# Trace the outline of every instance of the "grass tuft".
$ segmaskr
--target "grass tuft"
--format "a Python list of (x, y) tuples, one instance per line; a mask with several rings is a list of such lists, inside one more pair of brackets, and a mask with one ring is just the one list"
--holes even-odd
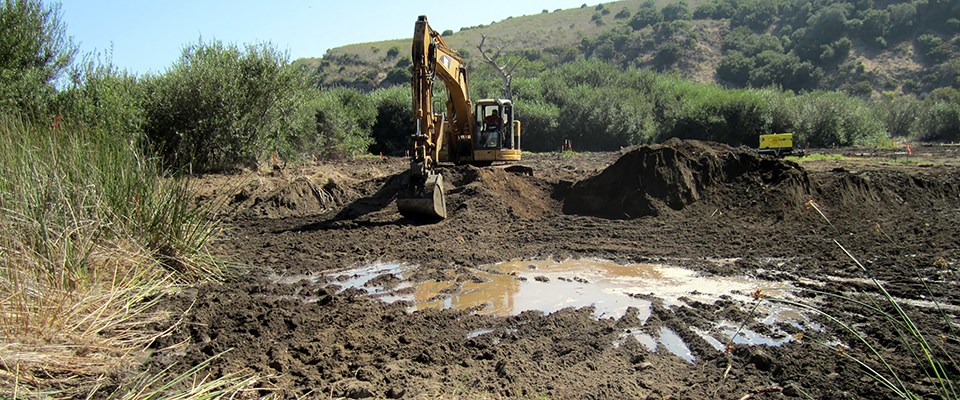
[(17, 118), (0, 116), (0, 340), (0, 391), (33, 397), (80, 397), (106, 386), (116, 387), (135, 372), (145, 355), (145, 349), (175, 323), (174, 318), (155, 306), (164, 295), (176, 290), (178, 284), (220, 279), (226, 272), (203, 251), (206, 240), (216, 232), (216, 224), (190, 203), (185, 179), (161, 178), (154, 162), (144, 157), (135, 142), (115, 133), (78, 129), (57, 129), (29, 124)]

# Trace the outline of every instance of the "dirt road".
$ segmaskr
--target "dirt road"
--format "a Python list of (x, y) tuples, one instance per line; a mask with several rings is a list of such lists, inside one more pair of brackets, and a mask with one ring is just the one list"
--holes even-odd
[[(534, 175), (513, 168), (444, 167), (450, 218), (435, 225), (420, 225), (400, 218), (393, 201), (405, 160), (370, 158), (266, 173), (203, 177), (196, 182), (201, 203), (223, 198), (224, 232), (211, 244), (218, 255), (244, 268), (244, 274), (223, 284), (193, 288), (166, 303), (172, 310), (191, 310), (176, 332), (156, 344), (157, 349), (186, 340), (187, 348), (154, 352), (150, 366), (183, 368), (229, 349), (212, 366), (217, 373), (254, 372), (265, 378), (258, 384), (284, 397), (411, 398), (755, 398), (889, 398), (897, 394), (863, 371), (857, 360), (879, 369), (883, 376), (925, 396), (935, 396), (936, 387), (897, 336), (896, 324), (869, 310), (872, 305), (890, 312), (870, 278), (877, 279), (930, 337), (938, 355), (960, 354), (955, 331), (960, 295), (956, 289), (960, 251), (960, 158), (953, 147), (914, 146), (913, 152), (844, 150), (849, 158), (796, 163), (756, 157), (750, 150), (697, 142), (672, 141), (663, 145), (626, 149), (618, 153), (524, 156)], [(855, 334), (863, 335), (878, 353), (872, 354)], [(894, 372), (883, 369), (876, 355), (883, 357)], [(832, 317), (849, 325), (849, 331), (830, 321)], [(864, 265), (859, 268), (840, 245)], [(958, 377), (954, 362), (946, 370)]]

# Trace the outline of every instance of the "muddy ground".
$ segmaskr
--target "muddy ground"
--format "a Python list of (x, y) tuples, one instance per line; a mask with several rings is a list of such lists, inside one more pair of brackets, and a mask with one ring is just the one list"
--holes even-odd
[[(869, 277), (877, 278), (927, 334), (941, 358), (960, 353), (955, 332), (960, 296), (957, 290), (960, 226), (960, 155), (957, 147), (915, 146), (910, 150), (835, 150), (848, 159), (795, 162), (756, 157), (750, 150), (698, 142), (671, 141), (665, 144), (606, 153), (524, 155), (534, 174), (515, 168), (444, 166), (449, 218), (436, 224), (420, 224), (400, 218), (394, 200), (400, 175), (408, 165), (403, 159), (368, 158), (264, 172), (202, 177), (196, 181), (200, 203), (219, 202), (224, 231), (211, 242), (215, 253), (244, 271), (226, 283), (192, 288), (165, 303), (173, 310), (190, 310), (176, 332), (156, 343), (150, 366), (184, 368), (227, 350), (212, 364), (214, 373), (252, 372), (264, 378), (257, 385), (284, 398), (619, 398), (662, 399), (892, 398), (897, 394), (863, 371), (857, 361), (879, 368), (877, 360), (852, 332), (865, 337), (911, 391), (936, 399), (936, 387), (897, 336), (896, 324), (868, 310), (872, 304), (889, 311)], [(417, 307), (422, 300), (406, 296), (390, 303), (364, 289), (375, 284), (402, 294), (412, 285), (448, 281), (439, 299), (480, 280), (492, 263), (605, 259), (625, 265), (667, 264), (694, 271), (698, 276), (756, 279), (788, 287), (759, 302), (774, 305), (778, 299), (807, 304), (811, 309), (794, 308), (794, 319), (769, 318), (745, 290), (708, 299), (693, 293), (677, 302), (664, 302), (654, 293), (628, 293), (651, 302), (642, 321), (633, 307), (621, 316), (598, 318), (593, 308), (567, 308), (550, 313), (531, 310), (489, 316), (482, 305), (466, 309)], [(349, 287), (350, 274), (335, 271), (387, 263), (403, 264), (404, 274), (381, 274), (360, 287)], [(664, 336), (665, 328), (683, 340), (684, 355), (643, 341)], [(768, 340), (752, 345), (730, 334), (731, 322)], [(837, 242), (860, 260), (866, 272), (843, 253)], [(849, 331), (837, 326), (823, 312), (849, 325)], [(523, 283), (550, 285), (545, 276)], [(956, 363), (947, 363), (947, 372), (957, 377)]]

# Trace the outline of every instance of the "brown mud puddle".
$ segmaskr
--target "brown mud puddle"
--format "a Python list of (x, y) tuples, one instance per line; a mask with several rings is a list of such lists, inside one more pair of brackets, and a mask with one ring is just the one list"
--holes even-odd
[[(589, 258), (563, 260), (513, 261), (484, 265), (444, 279), (416, 281), (414, 277), (415, 266), (397, 263), (378, 263), (307, 278), (315, 282), (324, 280), (341, 292), (352, 289), (361, 291), (385, 303), (406, 302), (408, 313), (431, 309), (470, 311), (480, 315), (515, 316), (530, 310), (550, 314), (566, 308), (592, 308), (594, 318), (621, 319), (631, 312), (641, 324), (627, 328), (611, 345), (617, 348), (631, 336), (652, 353), (660, 347), (690, 363), (696, 362), (696, 358), (681, 337), (668, 327), (649, 328), (645, 326), (653, 311), (654, 303), (669, 308), (685, 307), (691, 302), (711, 304), (721, 299), (737, 301), (753, 309), (752, 295), (759, 289), (766, 295), (792, 299), (793, 288), (789, 283), (768, 281), (744, 276), (732, 277), (705, 275), (692, 270), (667, 264), (646, 263), (621, 265), (607, 260)], [(742, 326), (742, 321), (717, 320), (710, 329), (696, 329), (695, 333), (719, 352), (724, 352), (727, 343), (754, 345), (777, 346), (793, 341), (794, 336), (783, 332), (778, 326), (789, 325), (801, 331), (811, 328), (820, 329), (801, 311), (782, 304), (763, 302), (753, 310), (750, 323), (761, 323), (769, 328), (770, 334), (760, 333)], [(494, 329), (479, 329), (468, 333), (467, 339), (493, 333)], [(277, 279), (278, 283), (300, 280), (304, 275)]]

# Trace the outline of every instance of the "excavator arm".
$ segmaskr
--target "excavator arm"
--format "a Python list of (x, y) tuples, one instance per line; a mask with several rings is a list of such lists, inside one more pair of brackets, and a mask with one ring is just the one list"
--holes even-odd
[[(455, 147), (463, 140), (470, 140), (473, 128), (473, 119), (468, 90), (466, 69), (462, 59), (456, 51), (447, 46), (440, 34), (430, 28), (426, 16), (420, 16), (415, 26), (412, 49), (413, 73), (411, 84), (414, 116), (416, 121), (416, 130), (412, 139), (412, 156), (408, 183), (402, 188), (397, 202), (400, 213), (406, 217), (419, 220), (438, 220), (446, 217), (445, 197), (443, 193), (442, 178), (435, 170), (439, 162), (444, 157), (456, 162), (459, 153)], [(446, 88), (447, 96), (445, 115), (435, 113), (433, 109), (433, 87), (435, 78), (439, 78)]]
[[(414, 115), (418, 125), (418, 134), (422, 133), (424, 137), (414, 141), (414, 150), (421, 149), (419, 153), (415, 151), (416, 157), (432, 157), (434, 162), (438, 161), (442, 146), (453, 145), (457, 136), (470, 135), (473, 128), (472, 121), (472, 109), (469, 98), (466, 68), (462, 59), (456, 51), (447, 46), (440, 34), (430, 28), (426, 16), (420, 16), (415, 27), (412, 54), (413, 63), (412, 94)], [(433, 112), (433, 92), (434, 78), (438, 78), (444, 84), (448, 97), (446, 103), (445, 117)], [(451, 126), (440, 126), (451, 123)]]

